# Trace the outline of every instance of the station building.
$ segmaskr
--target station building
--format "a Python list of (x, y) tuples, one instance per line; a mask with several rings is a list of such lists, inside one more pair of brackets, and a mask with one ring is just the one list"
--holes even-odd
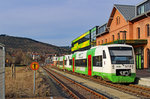
[[(150, 69), (150, 0), (144, 0), (144, 1), (136, 5), (121, 5), (115, 4), (110, 15), (109, 19), (107, 23), (101, 26), (99, 26), (99, 31), (97, 35), (96, 36), (96, 45), (113, 44), (128, 44), (133, 46), (135, 50), (136, 66), (137, 69)], [(101, 32), (100, 30), (101, 28)]]

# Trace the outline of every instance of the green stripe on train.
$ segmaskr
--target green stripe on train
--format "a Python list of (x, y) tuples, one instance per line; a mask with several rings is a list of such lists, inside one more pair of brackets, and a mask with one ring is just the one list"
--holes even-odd
[(104, 80), (108, 80), (114, 83), (127, 83), (134, 82), (136, 75), (135, 73), (131, 73), (131, 76), (116, 76), (116, 74), (114, 73), (108, 73), (94, 72), (93, 70), (92, 75), (93, 76), (101, 76)]
[(72, 66), (71, 68), (67, 67), (65, 67), (66, 70), (71, 71), (72, 71)]

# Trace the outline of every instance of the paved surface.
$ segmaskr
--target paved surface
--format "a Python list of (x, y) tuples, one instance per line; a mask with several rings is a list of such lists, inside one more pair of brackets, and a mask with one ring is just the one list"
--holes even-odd
[(136, 81), (138, 84), (148, 86), (150, 87), (150, 69), (144, 69), (142, 70), (137, 70), (136, 73), (137, 80)]
[(114, 89), (101, 85), (92, 81), (87, 80), (80, 77), (75, 76), (64, 72), (53, 69), (55, 71), (62, 74), (63, 75), (64, 75), (72, 79), (77, 81), (78, 82), (83, 84), (84, 85), (96, 90), (96, 91), (100, 91), (102, 93), (107, 95), (112, 96), (112, 98), (128, 99), (138, 99), (138, 97), (131, 95), (128, 94)]

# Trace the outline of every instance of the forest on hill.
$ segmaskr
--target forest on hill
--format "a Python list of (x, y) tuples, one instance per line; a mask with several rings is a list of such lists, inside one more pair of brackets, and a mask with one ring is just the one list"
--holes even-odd
[(27, 65), (32, 61), (32, 55), (34, 54), (38, 54), (40, 58), (39, 57), (39, 61), (44, 61), (43, 57), (44, 58), (45, 58), (47, 54), (55, 54), (57, 55), (68, 54), (70, 53), (70, 49), (64, 47), (60, 47), (53, 45), (37, 41), (29, 38), (19, 37), (10, 36), (2, 34), (1, 36), (0, 34), (0, 43), (3, 44), (4, 44), (6, 51), (6, 61), (7, 59), (6, 63), (11, 64), (11, 63)]

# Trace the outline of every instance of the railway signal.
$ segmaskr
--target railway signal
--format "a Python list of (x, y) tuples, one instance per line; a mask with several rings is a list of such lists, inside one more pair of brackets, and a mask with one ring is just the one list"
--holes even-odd
[(32, 62), (31, 67), (32, 70), (38, 70), (39, 66), (38, 62)]
[(36, 74), (36, 70), (38, 70), (39, 66), (38, 62), (32, 62), (30, 67), (31, 67), (32, 70), (34, 70), (34, 74), (33, 83), (34, 87), (33, 85), (33, 93), (35, 96), (35, 82)]

